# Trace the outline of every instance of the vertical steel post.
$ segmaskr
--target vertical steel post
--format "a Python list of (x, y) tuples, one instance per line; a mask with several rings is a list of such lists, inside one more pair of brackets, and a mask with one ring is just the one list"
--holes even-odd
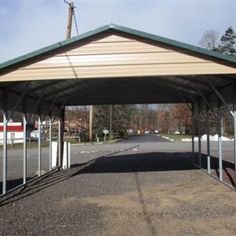
[(211, 163), (210, 148), (210, 133), (209, 118), (209, 111), (207, 108), (207, 118), (206, 116), (207, 122), (207, 168), (208, 174), (211, 174)]
[(59, 153), (58, 157), (59, 156), (58, 164), (61, 168), (62, 167), (63, 159), (62, 161), (63, 155), (64, 139), (64, 135), (65, 119), (65, 107), (62, 107), (60, 111), (59, 120), (58, 132), (59, 132), (58, 142), (59, 148)]
[(68, 168), (70, 168), (71, 164), (71, 145), (69, 141), (68, 146)]
[(219, 178), (221, 182), (223, 179), (223, 173), (222, 158), (223, 160), (222, 155), (222, 140), (221, 127), (222, 129), (221, 125), (222, 125), (221, 123), (222, 119), (221, 115), (220, 108), (217, 109), (219, 109), (218, 114), (218, 147), (219, 163)]
[(27, 114), (23, 113), (23, 184), (25, 184), (27, 180), (27, 124), (26, 115)]
[(62, 155), (61, 150), (62, 152), (61, 143), (61, 137), (62, 139), (61, 134), (61, 120), (62, 119), (58, 118), (58, 166), (61, 167), (61, 159)]
[(41, 119), (39, 115), (38, 120), (38, 176), (41, 176)]
[(235, 171), (236, 173), (236, 107), (235, 103), (233, 107), (233, 111), (234, 117), (233, 116), (234, 119), (234, 159)]
[(195, 130), (195, 110), (193, 102), (192, 105), (192, 113), (191, 111), (192, 115), (192, 125), (191, 129), (192, 133), (192, 164), (194, 164), (195, 160), (195, 142), (194, 138)]
[(2, 190), (2, 194), (5, 194), (7, 190), (7, 123), (8, 123), (7, 119), (7, 115), (5, 111), (3, 113), (3, 177)]
[(199, 148), (198, 152), (199, 150), (199, 156), (198, 154), (199, 158), (199, 165), (200, 169), (202, 167), (201, 156), (201, 135), (200, 120), (200, 107), (198, 103), (198, 114), (197, 112), (198, 116), (198, 146)]
[(192, 105), (192, 131), (191, 129), (192, 133), (192, 154), (194, 157), (194, 134), (195, 128), (194, 124), (195, 120), (194, 109), (194, 105)]
[(49, 120), (49, 172), (52, 168), (52, 119), (50, 115)]

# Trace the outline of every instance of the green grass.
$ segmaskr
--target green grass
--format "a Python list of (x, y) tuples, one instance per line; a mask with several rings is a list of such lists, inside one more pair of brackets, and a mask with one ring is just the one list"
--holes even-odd
[(164, 136), (174, 140), (175, 141), (181, 141), (181, 139), (186, 138), (191, 138), (192, 136), (191, 135), (187, 135), (179, 134), (180, 135), (174, 134), (160, 134), (160, 136)]
[[(81, 141), (80, 143), (78, 138), (74, 138), (66, 137), (65, 136), (64, 141), (70, 142), (72, 144), (79, 144), (84, 145), (93, 144), (97, 144), (97, 142), (93, 141), (94, 142), (88, 142)], [(23, 143), (18, 143), (16, 144), (8, 144), (7, 148), (9, 149), (7, 150), (13, 150), (22, 149), (23, 147)], [(28, 140), (27, 144), (27, 148), (29, 149), (33, 148), (37, 148), (38, 147), (38, 143), (37, 141), (33, 141), (29, 142)], [(110, 139), (112, 140), (107, 139), (104, 143), (104, 139), (101, 139), (98, 143), (109, 144), (114, 143), (120, 140), (121, 139)], [(41, 147), (49, 147), (49, 142), (47, 141), (42, 141), (41, 143)], [(0, 145), (0, 150), (3, 150), (3, 145)], [(56, 141), (56, 139), (53, 139), (53, 141)]]
[[(7, 147), (9, 150), (12, 149), (22, 149), (23, 145), (23, 143), (19, 143), (15, 144), (8, 144)], [(38, 147), (38, 142), (34, 141), (35, 142), (27, 142), (27, 148), (33, 148)], [(49, 142), (43, 141), (41, 143), (41, 147), (47, 147), (49, 146)], [(3, 149), (3, 145), (1, 145), (0, 148), (1, 151)]]

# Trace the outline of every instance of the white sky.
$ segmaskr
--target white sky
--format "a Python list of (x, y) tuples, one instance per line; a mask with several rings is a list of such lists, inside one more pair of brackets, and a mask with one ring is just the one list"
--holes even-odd
[[(114, 23), (166, 37), (195, 45), (199, 42), (206, 29), (215, 29), (222, 35), (228, 26), (232, 26), (236, 31), (236, 16), (235, 12), (236, 6), (236, 0), (73, 0), (77, 7), (76, 12), (80, 34), (96, 28), (110, 23)], [(67, 18), (67, 6), (63, 0), (0, 0), (0, 63), (21, 55), (63, 40), (65, 37)], [(73, 35), (76, 35), (74, 30)]]

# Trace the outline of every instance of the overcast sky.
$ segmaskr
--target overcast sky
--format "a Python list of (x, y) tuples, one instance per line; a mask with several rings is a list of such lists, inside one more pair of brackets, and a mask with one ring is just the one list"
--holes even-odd
[[(199, 42), (206, 29), (214, 29), (222, 34), (228, 26), (232, 26), (236, 31), (236, 16), (235, 12), (236, 6), (236, 0), (74, 0), (76, 7), (76, 15), (80, 34), (110, 23), (114, 23), (155, 34), (195, 45)], [(67, 18), (67, 6), (63, 0), (0, 0), (0, 63), (59, 41), (63, 40), (65, 37)], [(73, 35), (76, 35), (74, 30)]]

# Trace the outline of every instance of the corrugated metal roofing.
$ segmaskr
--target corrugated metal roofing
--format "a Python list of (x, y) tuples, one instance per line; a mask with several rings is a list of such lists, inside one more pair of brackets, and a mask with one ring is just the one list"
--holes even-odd
[(148, 39), (158, 42), (166, 44), (193, 52), (201, 54), (208, 56), (228, 62), (232, 63), (236, 65), (236, 56), (227, 55), (217, 52), (202, 48), (170, 39), (152, 34), (137, 30), (122, 26), (114, 24), (109, 24), (88, 32), (75, 37), (70, 38), (51, 45), (35, 51), (16, 58), (0, 64), (0, 69), (5, 69), (9, 67), (33, 58), (41, 55), (50, 51), (56, 50), (69, 45), (76, 42), (80, 41), (101, 33), (111, 30), (115, 30), (121, 32), (126, 33)]
[[(22, 56), (4, 63), (0, 64), (0, 103), (1, 107), (5, 106), (7, 96), (7, 107), (13, 107), (17, 103), (17, 110), (21, 111), (25, 110), (35, 113), (55, 113), (59, 110), (61, 106), (70, 105), (136, 103), (165, 103), (188, 102), (201, 99), (198, 89), (208, 98), (210, 102), (215, 102), (215, 98), (207, 80), (211, 80), (228, 102), (235, 102), (235, 74), (236, 57), (226, 55), (158, 36), (150, 34), (114, 24), (110, 24), (81, 35), (52, 45)], [(187, 58), (196, 58), (200, 69), (201, 65), (206, 67), (210, 61), (212, 65), (220, 66), (220, 74), (214, 73), (207, 73), (207, 70), (203, 70), (204, 74), (199, 73), (196, 66), (194, 74), (181, 74), (181, 67), (177, 67), (180, 63), (174, 63), (178, 71), (178, 74), (166, 74), (169, 70), (165, 69), (165, 75), (156, 74), (154, 69), (151, 74), (146, 75), (141, 73), (138, 63), (135, 68), (140, 71), (136, 76), (121, 74), (120, 76), (109, 74), (109, 76), (71, 77), (61, 74), (60, 79), (56, 78), (50, 79), (50, 72), (48, 77), (43, 80), (38, 80), (34, 78), (32, 80), (15, 82), (10, 79), (6, 82), (1, 81), (1, 75), (7, 75), (19, 69), (27, 67), (26, 70), (38, 71), (37, 78), (40, 78), (40, 74), (45, 73), (40, 68), (46, 64), (37, 64), (41, 60), (45, 60), (45, 55), (50, 58), (60, 52), (64, 53), (71, 49), (71, 45), (88, 45), (94, 43), (90, 40), (100, 35), (112, 35), (115, 33), (137, 41), (146, 45), (150, 44), (153, 48), (162, 45), (176, 49), (176, 54), (168, 52), (168, 55), (182, 56), (178, 59), (182, 59), (183, 55), (191, 55)], [(155, 67), (157, 65), (149, 63), (148, 67), (145, 66), (147, 73), (147, 68)], [(26, 76), (21, 69), (19, 78)], [(54, 62), (47, 59), (47, 63), (58, 63), (58, 59)], [(35, 68), (29, 67), (36, 62), (37, 66)], [(76, 74), (75, 68), (71, 64), (71, 69)], [(36, 106), (41, 96), (40, 106)], [(146, 60), (143, 54), (141, 57), (142, 61)], [(61, 67), (59, 62), (59, 67), (55, 67), (54, 71)], [(224, 74), (225, 69), (229, 68), (228, 72)], [(84, 47), (80, 47), (76, 50), (80, 51)], [(77, 71), (82, 69), (77, 65)], [(173, 69), (171, 63), (168, 68)], [(162, 61), (162, 56), (157, 58)], [(95, 54), (94, 59), (99, 58)], [(25, 91), (25, 96), (21, 97)], [(103, 73), (106, 73), (103, 67)]]

